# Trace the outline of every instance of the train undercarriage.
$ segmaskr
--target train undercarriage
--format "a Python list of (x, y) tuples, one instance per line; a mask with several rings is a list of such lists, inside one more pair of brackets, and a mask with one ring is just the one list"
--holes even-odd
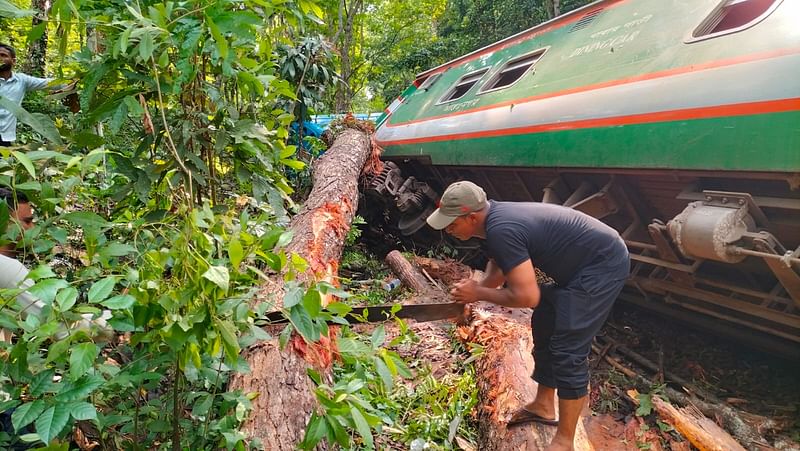
[[(599, 218), (616, 229), (628, 244), (633, 270), (620, 299), (674, 317), (693, 325), (791, 359), (800, 359), (800, 174), (663, 170), (516, 168), (445, 166), (435, 166), (423, 161), (398, 159), (386, 162), (384, 171), (370, 181), (364, 192), (368, 224), (383, 223), (398, 235), (420, 246), (430, 246), (450, 238), (425, 226), (425, 219), (435, 208), (439, 195), (450, 182), (470, 179), (483, 187), (491, 199), (510, 201), (537, 201), (565, 205)], [(449, 241), (467, 261), (479, 266), (477, 243)]]

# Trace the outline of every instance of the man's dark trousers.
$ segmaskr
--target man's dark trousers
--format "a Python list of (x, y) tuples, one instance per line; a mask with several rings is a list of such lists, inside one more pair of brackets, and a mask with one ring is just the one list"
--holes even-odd
[(538, 383), (557, 390), (560, 399), (578, 399), (588, 394), (589, 373), (588, 360), (592, 341), (604, 323), (629, 274), (629, 261), (626, 253), (624, 261), (611, 266), (589, 266), (583, 269), (564, 287), (547, 284), (541, 285), (541, 302), (534, 310), (531, 321), (534, 343), (533, 353), (535, 364), (533, 379)]
[(6, 141), (0, 140), (0, 146), (3, 147), (9, 147), (14, 143), (12, 142)]

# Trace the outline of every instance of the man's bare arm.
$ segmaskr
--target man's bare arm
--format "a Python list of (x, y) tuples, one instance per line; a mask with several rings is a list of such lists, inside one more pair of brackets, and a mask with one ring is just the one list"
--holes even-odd
[(504, 275), (499, 267), (494, 260), (490, 259), (488, 262), (485, 270), (483, 279), (480, 281), (479, 285), (483, 287), (492, 288), (496, 288), (501, 286), (506, 280)]
[(499, 305), (514, 308), (533, 308), (539, 304), (541, 295), (534, 269), (530, 258), (515, 267), (505, 275), (506, 287), (501, 289), (492, 288), (468, 279), (457, 283), (450, 293), (457, 302), (469, 303), (483, 300)]

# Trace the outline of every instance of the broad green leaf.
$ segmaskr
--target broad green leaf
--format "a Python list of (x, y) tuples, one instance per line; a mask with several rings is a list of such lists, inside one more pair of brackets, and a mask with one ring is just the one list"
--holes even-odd
[(55, 299), (57, 304), (59, 308), (62, 312), (67, 311), (75, 304), (78, 297), (78, 290), (72, 286), (68, 286), (57, 293)]
[(40, 191), (42, 188), (42, 184), (38, 182), (34, 181), (29, 181), (21, 183), (15, 185), (15, 189), (23, 191)]
[(384, 386), (387, 391), (391, 391), (393, 387), (394, 383), (394, 379), (392, 373), (382, 359), (378, 357), (374, 357), (373, 360), (377, 371), (381, 379)]
[(37, 400), (31, 403), (26, 403), (21, 405), (12, 413), (11, 418), (12, 425), (17, 433), (18, 433), (26, 426), (31, 423), (40, 416), (47, 406), (42, 400)]
[(326, 306), (326, 310), (332, 313), (339, 315), (344, 315), (352, 311), (352, 307), (346, 304), (339, 302), (332, 302)]
[(336, 442), (340, 445), (345, 448), (350, 448), (351, 443), (350, 436), (349, 432), (345, 429), (339, 421), (338, 417), (328, 416), (326, 418), (328, 423), (330, 427), (333, 431)]
[(280, 162), (281, 163), (286, 166), (292, 169), (299, 171), (303, 170), (306, 166), (307, 165), (303, 162), (298, 160), (288, 159), (281, 159)]
[(164, 50), (161, 54), (158, 60), (158, 64), (162, 69), (167, 67), (169, 64), (169, 54), (167, 50)]
[(282, 159), (286, 159), (296, 153), (296, 146), (291, 145), (285, 147), (280, 151), (279, 158)]
[(227, 41), (221, 32), (219, 28), (208, 14), (205, 15), (211, 34), (213, 38), (217, 45), (217, 49), (221, 58), (226, 59), (228, 55), (228, 45)]
[(339, 341), (339, 349), (342, 354), (351, 356), (355, 358), (359, 358), (362, 356), (367, 355), (370, 351), (369, 347), (360, 341), (349, 338), (341, 338)]
[(292, 331), (294, 330), (293, 326), (290, 324), (283, 329), (279, 335), (279, 347), (282, 351), (284, 349), (292, 335)]
[(0, 413), (2, 413), (14, 408), (15, 408), (22, 403), (18, 400), (14, 399), (4, 401), (0, 402)]
[(111, 257), (119, 257), (128, 255), (136, 250), (132, 245), (115, 242), (113, 242), (98, 249), (97, 253), (104, 258), (107, 259)]
[(303, 288), (295, 284), (291, 284), (293, 285), (287, 289), (284, 295), (283, 307), (287, 309), (291, 308), (300, 303), (303, 298)]
[(294, 326), (296, 327), (298, 332), (309, 341), (318, 341), (320, 337), (320, 332), (306, 310), (301, 305), (297, 305), (290, 310), (290, 317)]
[(282, 247), (286, 246), (290, 242), (293, 237), (293, 232), (291, 231), (288, 231), (281, 233), (276, 244), (276, 247)]
[(351, 406), (350, 411), (357, 430), (358, 432), (364, 440), (365, 445), (369, 448), (374, 448), (373, 437), (369, 426), (361, 411), (357, 407)]
[(28, 278), (36, 280), (51, 278), (56, 277), (56, 275), (48, 265), (43, 264), (38, 266), (34, 269), (29, 272)]
[(244, 451), (246, 449), (242, 446), (240, 446), (242, 441), (247, 438), (243, 433), (239, 432), (222, 432), (223, 437), (225, 438), (226, 446), (226, 450), (232, 450), (235, 448), (238, 450)]
[(36, 179), (36, 172), (32, 162), (26, 155), (18, 151), (12, 151), (12, 155), (23, 165), (28, 172), (32, 179)]
[(382, 323), (376, 327), (371, 336), (371, 340), (372, 348), (375, 349), (379, 349), (385, 340), (385, 329)]
[(66, 425), (69, 419), (70, 413), (68, 404), (57, 403), (45, 411), (35, 422), (36, 432), (44, 443), (49, 444), (51, 440), (57, 437)]
[(95, 213), (87, 211), (76, 211), (74, 212), (70, 212), (63, 215), (63, 219), (80, 227), (94, 227), (101, 228), (107, 226), (108, 222)]
[(94, 405), (90, 403), (78, 401), (79, 402), (75, 402), (69, 403), (69, 407), (70, 415), (76, 420), (97, 420), (97, 411)]
[(76, 380), (83, 376), (89, 369), (93, 367), (95, 359), (98, 353), (98, 347), (93, 343), (82, 343), (72, 347), (69, 361), (70, 363), (70, 375), (72, 380)]
[(221, 288), (227, 293), (229, 286), (229, 272), (227, 267), (221, 266), (211, 266), (202, 276)]
[(28, 389), (31, 396), (38, 397), (46, 393), (51, 391), (56, 384), (52, 381), (55, 374), (54, 370), (43, 371), (39, 373), (32, 379)]
[(198, 417), (206, 415), (212, 406), (214, 398), (213, 395), (208, 394), (204, 396), (200, 402), (195, 401), (194, 405), (192, 409), (192, 415)]
[(87, 375), (75, 382), (67, 381), (59, 392), (55, 397), (55, 400), (59, 402), (67, 402), (71, 401), (82, 400), (97, 388), (102, 385), (105, 381), (102, 377), (95, 375)]
[(30, 10), (24, 10), (18, 7), (14, 4), (6, 0), (0, 0), (0, 17), (13, 18), (18, 18), (28, 16), (32, 16), (36, 11)]
[(112, 310), (116, 310), (125, 309), (129, 308), (134, 305), (135, 299), (133, 296), (125, 294), (126, 295), (121, 295), (115, 296), (101, 302), (101, 306), (102, 305)]
[(304, 307), (311, 317), (317, 317), (320, 313), (322, 308), (321, 301), (321, 297), (319, 291), (313, 288), (310, 288), (303, 297), (302, 301)]
[(142, 60), (149, 61), (153, 53), (154, 49), (154, 45), (153, 36), (148, 32), (144, 32), (141, 36), (139, 46), (139, 54)]
[(231, 263), (234, 268), (238, 268), (242, 260), (244, 255), (244, 251), (241, 242), (237, 239), (233, 239), (229, 245), (228, 249), (228, 253)]
[(328, 432), (328, 427), (327, 423), (323, 417), (319, 416), (314, 412), (308, 424), (303, 442), (304, 449), (313, 449), (321, 440), (327, 436)]
[(47, 22), (42, 22), (37, 25), (33, 26), (30, 31), (27, 35), (27, 41), (29, 45), (34, 42), (40, 39), (43, 35), (46, 28)]
[(643, 417), (651, 414), (653, 410), (652, 398), (651, 394), (640, 393), (638, 396), (639, 405), (635, 413), (638, 416)]
[(97, 303), (106, 299), (112, 292), (116, 283), (116, 277), (107, 277), (94, 283), (89, 290), (88, 295), (88, 301), (91, 303)]
[(19, 121), (24, 123), (29, 126), (35, 131), (51, 142), (59, 145), (63, 144), (62, 140), (57, 128), (50, 118), (42, 114), (31, 114), (15, 103), (6, 98), (0, 96), (0, 106), (15, 115)]
[(55, 298), (57, 291), (70, 285), (64, 279), (44, 279), (46, 280), (41, 280), (36, 283), (27, 290), (30, 294), (49, 306)]
[(409, 378), (413, 377), (411, 371), (403, 360), (396, 353), (392, 352), (387, 352), (384, 357), (384, 361), (388, 364), (392, 362), (395, 369), (393, 372), (405, 378)]
[(240, 349), (236, 335), (236, 329), (230, 321), (223, 321), (215, 318), (216, 327), (222, 338), (224, 348), (227, 356), (231, 361), (235, 362), (238, 357)]

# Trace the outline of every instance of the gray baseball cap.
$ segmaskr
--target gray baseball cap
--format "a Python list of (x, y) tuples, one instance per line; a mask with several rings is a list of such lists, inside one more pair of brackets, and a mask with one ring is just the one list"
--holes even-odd
[(487, 200), (485, 191), (477, 185), (468, 181), (461, 181), (452, 184), (446, 189), (439, 202), (439, 206), (427, 219), (427, 223), (433, 228), (439, 230), (443, 229), (450, 225), (457, 217), (481, 210), (487, 205)]

